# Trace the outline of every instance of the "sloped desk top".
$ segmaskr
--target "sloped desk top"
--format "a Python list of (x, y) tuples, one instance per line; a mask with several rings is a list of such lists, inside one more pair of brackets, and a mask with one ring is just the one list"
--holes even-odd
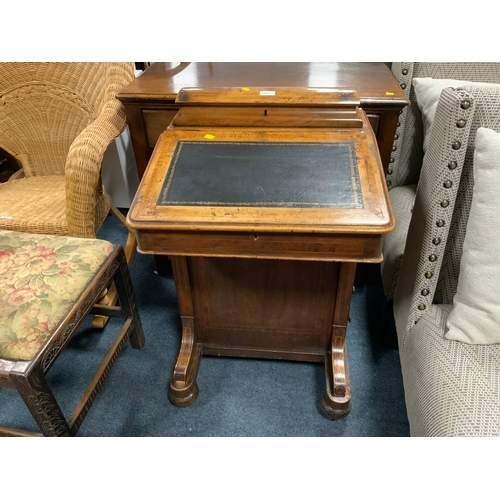
[[(269, 246), (266, 250), (262, 245), (263, 240), (288, 235), (289, 245), (285, 253), (293, 249), (293, 240), (297, 240), (298, 247), (303, 246), (305, 235), (314, 236), (316, 245), (321, 241), (330, 248), (337, 236), (356, 238), (363, 234), (363, 249), (352, 255), (342, 253), (341, 258), (369, 261), (381, 261), (380, 236), (392, 230), (394, 223), (375, 138), (364, 113), (356, 107), (355, 118), (348, 116), (350, 128), (342, 128), (347, 110), (342, 110), (339, 121), (327, 113), (333, 108), (320, 99), (315, 107), (303, 101), (294, 123), (293, 106), (289, 101), (274, 103), (267, 98), (264, 102), (252, 102), (247, 120), (263, 120), (249, 127), (231, 125), (240, 119), (241, 109), (219, 103), (200, 106), (195, 101), (187, 113), (194, 115), (199, 126), (186, 124), (182, 113), (160, 137), (128, 216), (128, 222), (137, 232), (139, 250), (148, 253), (207, 255), (209, 243), (204, 250), (195, 242), (200, 236), (218, 239), (217, 248), (225, 255), (237, 255), (234, 248), (223, 251), (221, 239), (234, 237), (239, 240), (251, 237), (252, 246), (242, 250), (244, 255), (281, 257)], [(260, 126), (272, 122), (273, 115), (279, 123), (286, 108), (289, 126)], [(324, 259), (340, 258), (325, 247), (315, 256)], [(314, 253), (298, 251), (296, 258), (312, 258)], [(310, 115), (317, 115), (318, 126), (311, 126)], [(201, 112), (206, 112), (210, 118), (200, 119)], [(323, 88), (320, 96), (327, 99)], [(304, 127), (301, 120), (308, 121)]]

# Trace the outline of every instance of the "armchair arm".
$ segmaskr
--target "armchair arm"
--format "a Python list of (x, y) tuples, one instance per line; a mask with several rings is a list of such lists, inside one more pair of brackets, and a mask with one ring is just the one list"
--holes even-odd
[[(409, 331), (428, 310), (433, 301), (443, 260), (448, 251), (447, 242), (462, 172), (468, 149), (468, 144), (476, 103), (470, 94), (462, 89), (447, 88), (442, 91), (438, 104), (427, 151), (424, 158), (406, 243), (394, 299), (394, 307), (400, 350), (403, 350)], [(466, 124), (460, 128), (457, 124), (462, 118)], [(468, 101), (470, 106), (463, 105), (463, 101)]]
[(115, 97), (103, 107), (98, 118), (83, 130), (76, 138), (70, 147), (65, 167), (66, 189), (67, 220), (71, 236), (94, 238), (98, 229), (95, 222), (95, 215), (97, 194), (103, 189), (101, 177), (102, 160), (105, 152), (112, 140), (118, 136), (124, 129), (126, 125), (126, 118), (122, 104)]
[(396, 187), (417, 184), (420, 172), (420, 168), (422, 163), (422, 153), (417, 150), (416, 146), (423, 135), (419, 111), (412, 87), (412, 81), (415, 62), (393, 62), (391, 68), (392, 73), (400, 85), (405, 95), (410, 101), (410, 105), (403, 109), (398, 119), (398, 125), (391, 155), (391, 161), (387, 175), (388, 189), (392, 189)]

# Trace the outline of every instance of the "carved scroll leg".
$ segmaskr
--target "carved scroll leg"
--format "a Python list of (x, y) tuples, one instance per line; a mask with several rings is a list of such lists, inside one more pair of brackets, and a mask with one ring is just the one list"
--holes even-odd
[(186, 257), (180, 256), (172, 256), (171, 260), (179, 307), (182, 323), (182, 336), (181, 345), (177, 360), (171, 378), (169, 390), (169, 399), (174, 405), (181, 406), (187, 406), (193, 403), (196, 399), (198, 395), (198, 386), (196, 382), (196, 378), (199, 366), (201, 354), (201, 347), (197, 344), (196, 339), (194, 325), (194, 316), (192, 299), (190, 287), (188, 270)]
[(345, 327), (334, 326), (332, 336), (332, 351), (326, 355), (325, 360), (326, 390), (326, 394), (323, 399), (322, 408), (328, 418), (332, 420), (341, 419), (348, 415), (351, 409), (351, 394), (349, 372), (345, 339)]
[(341, 264), (336, 302), (333, 321), (331, 344), (331, 351), (325, 356), (326, 394), (322, 403), (322, 408), (328, 418), (333, 420), (343, 418), (348, 415), (351, 409), (351, 395), (349, 371), (346, 344), (346, 332), (353, 287), (356, 271), (356, 263), (345, 262)]
[(177, 406), (187, 406), (193, 403), (197, 398), (199, 390), (196, 382), (196, 378), (199, 366), (201, 353), (201, 348), (195, 344), (194, 325), (194, 317), (182, 317), (182, 324), (183, 328), (181, 345), (178, 357), (171, 378), (169, 390), (169, 398), (172, 403)]

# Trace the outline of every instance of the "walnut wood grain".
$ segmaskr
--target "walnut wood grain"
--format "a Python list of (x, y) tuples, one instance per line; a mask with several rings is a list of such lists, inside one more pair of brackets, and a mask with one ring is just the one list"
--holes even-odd
[[(324, 363), (326, 386), (322, 406), (327, 418), (344, 418), (350, 411), (351, 392), (345, 339), (357, 262), (377, 262), (381, 260), (381, 237), (395, 227), (376, 139), (367, 117), (351, 92), (339, 106), (337, 93), (309, 88), (299, 92), (295, 89), (282, 89), (279, 102), (270, 104), (267, 95), (260, 101), (259, 93), (253, 96), (235, 89), (187, 90), (177, 99), (182, 111), (160, 137), (127, 217), (128, 224), (136, 230), (139, 252), (171, 256), (182, 322), (182, 341), (169, 388), (169, 400), (180, 407), (190, 404), (199, 396), (196, 376), (202, 355), (215, 355), (293, 360)], [(179, 143), (184, 147), (190, 140), (198, 144), (282, 144), (286, 148), (291, 144), (351, 144), (355, 155), (347, 182), (359, 198), (353, 207), (318, 205), (266, 205), (231, 202), (218, 207), (217, 202), (162, 204), (167, 187), (180, 164), (176, 153)], [(261, 113), (268, 108), (285, 109), (290, 113), (287, 125), (259, 126), (250, 117), (246, 126), (228, 125), (235, 116), (240, 121), (249, 108)], [(318, 109), (327, 110), (331, 116), (344, 111), (355, 113), (360, 127), (303, 126), (309, 121), (322, 121), (315, 114)], [(214, 168), (202, 154), (196, 176)], [(214, 112), (209, 125), (201, 125), (207, 118), (209, 110)], [(211, 177), (211, 181), (224, 183), (225, 179)], [(239, 162), (231, 157), (231, 168)], [(319, 185), (312, 191), (316, 197)], [(310, 168), (319, 169), (317, 162)]]

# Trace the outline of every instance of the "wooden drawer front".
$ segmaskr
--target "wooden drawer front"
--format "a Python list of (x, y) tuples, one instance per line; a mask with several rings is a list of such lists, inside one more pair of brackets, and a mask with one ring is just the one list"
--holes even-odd
[(169, 255), (184, 255), (214, 257), (234, 257), (329, 261), (381, 262), (382, 258), (381, 251), (381, 236), (377, 234), (369, 235), (358, 234), (330, 235), (303, 235), (296, 233), (291, 235), (284, 233), (219, 233), (172, 231), (153, 231), (149, 232), (137, 231), (138, 251), (142, 253), (149, 253)]
[(159, 136), (167, 128), (178, 111), (178, 108), (167, 108), (169, 109), (155, 110), (143, 110), (143, 118), (145, 126), (145, 131), (149, 148), (154, 149)]
[(375, 134), (376, 137), (378, 133), (378, 132), (380, 117), (380, 115), (376, 114), (368, 114), (367, 112), (367, 117), (373, 130)]

